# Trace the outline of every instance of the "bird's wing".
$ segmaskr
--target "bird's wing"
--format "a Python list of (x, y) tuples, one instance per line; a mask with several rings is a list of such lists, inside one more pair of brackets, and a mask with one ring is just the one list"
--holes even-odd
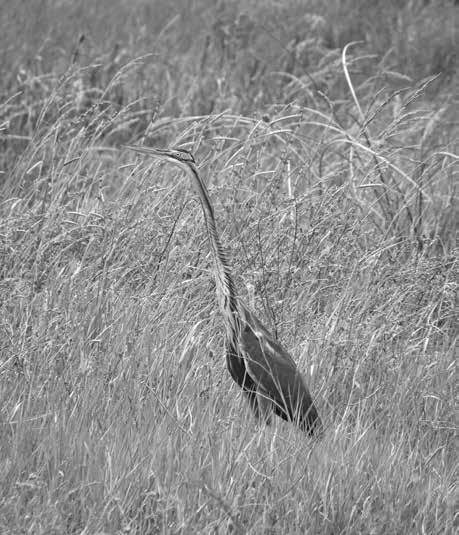
[(289, 354), (270, 334), (257, 318), (244, 308), (244, 320), (241, 326), (241, 344), (246, 363), (247, 370), (255, 384), (282, 410), (288, 413), (292, 419), (298, 411), (302, 414), (312, 404), (312, 400), (301, 375), (293, 359)]
[(242, 305), (243, 323), (250, 326), (252, 331), (259, 340), (262, 347), (264, 347), (267, 352), (272, 352), (282, 361), (287, 362), (296, 369), (296, 364), (291, 356), (271, 334), (256, 316), (243, 306)]

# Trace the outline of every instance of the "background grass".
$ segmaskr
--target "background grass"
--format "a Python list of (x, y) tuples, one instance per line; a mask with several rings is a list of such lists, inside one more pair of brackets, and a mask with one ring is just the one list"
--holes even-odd
[[(394, 1), (264, 2), (36, 0), (4, 2), (1, 12), (0, 221), (0, 530), (4, 533), (304, 533), (319, 534), (453, 533), (457, 526), (456, 382), (457, 298), (458, 9), (453, 1)], [(158, 146), (179, 145), (193, 150), (209, 185), (225, 245), (230, 251), (239, 292), (290, 351), (307, 377), (327, 429), (323, 439), (315, 442), (281, 421), (268, 428), (258, 427), (225, 369), (222, 323), (215, 302), (211, 260), (199, 206), (183, 173), (126, 152), (120, 145), (135, 142)]]

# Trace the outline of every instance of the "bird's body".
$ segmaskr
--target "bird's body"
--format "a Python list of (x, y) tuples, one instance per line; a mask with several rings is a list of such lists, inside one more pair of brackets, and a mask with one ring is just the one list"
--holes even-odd
[(259, 320), (240, 302), (238, 314), (239, 324), (238, 332), (228, 337), (227, 360), (227, 366), (232, 377), (243, 390), (256, 417), (269, 423), (271, 411), (286, 421), (293, 421), (303, 429), (311, 433), (320, 426), (320, 419), (304, 381), (294, 361), (290, 355), (269, 332)]
[(198, 173), (193, 156), (187, 151), (180, 149), (161, 149), (127, 146), (131, 150), (163, 159), (175, 164), (191, 175), (201, 202), (214, 261), (217, 296), (224, 319), (227, 333), (227, 350), (226, 359), (229, 372), (234, 381), (242, 388), (256, 417), (266, 423), (270, 423), (272, 411), (285, 420), (295, 422), (299, 427), (312, 434), (321, 428), (321, 422), (304, 380), (291, 356), (268, 331), (253, 313), (248, 310), (237, 296), (235, 286), (227, 258), (224, 252), (217, 232), (213, 210), (206, 187)]

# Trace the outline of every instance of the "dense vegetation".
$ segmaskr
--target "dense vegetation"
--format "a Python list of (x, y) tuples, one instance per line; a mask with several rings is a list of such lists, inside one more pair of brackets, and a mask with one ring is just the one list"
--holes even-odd
[[(322, 534), (453, 533), (457, 527), (457, 487), (455, 345), (458, 333), (457, 165), (458, 159), (458, 8), (453, 1), (382, 0), (288, 1), (135, 0), (5, 1), (0, 12), (0, 515), (1, 533), (295, 533)], [(224, 367), (224, 331), (215, 301), (212, 265), (200, 209), (187, 178), (177, 170), (123, 150), (125, 142), (192, 149), (209, 186), (241, 296), (291, 352), (307, 379), (327, 428), (322, 440), (311, 440), (283, 421), (265, 429), (257, 425)]]

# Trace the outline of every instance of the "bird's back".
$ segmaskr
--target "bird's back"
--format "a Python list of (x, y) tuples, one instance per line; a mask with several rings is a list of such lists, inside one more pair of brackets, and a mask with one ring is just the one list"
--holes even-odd
[(260, 395), (266, 396), (271, 401), (273, 411), (279, 416), (286, 420), (295, 422), (306, 430), (311, 433), (321, 425), (319, 417), (305, 382), (294, 361), (290, 355), (253, 314), (244, 307), (241, 307), (240, 348), (247, 372)]

